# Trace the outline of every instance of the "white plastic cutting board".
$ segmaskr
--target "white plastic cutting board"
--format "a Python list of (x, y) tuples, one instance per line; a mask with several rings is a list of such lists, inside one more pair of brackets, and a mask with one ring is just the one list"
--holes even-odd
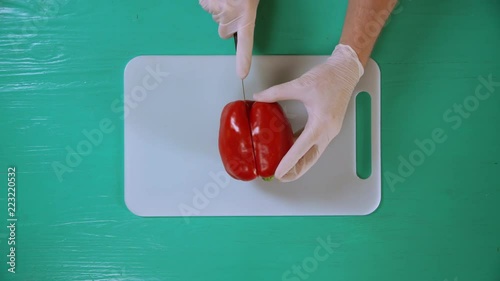
[[(126, 67), (124, 76), (125, 120), (124, 128), (125, 146), (125, 199), (127, 207), (135, 214), (141, 216), (290, 216), (335, 215), (365, 215), (375, 211), (381, 199), (380, 120), (380, 72), (375, 62), (371, 59), (354, 93), (365, 91), (371, 95), (372, 128), (371, 133), (372, 173), (368, 179), (362, 180), (356, 175), (355, 98), (352, 98), (341, 132), (330, 145), (316, 164), (300, 179), (291, 183), (265, 182), (260, 179), (250, 182), (237, 181), (227, 175), (221, 162), (218, 149), (218, 132), (221, 111), (226, 104), (242, 98), (241, 81), (235, 75), (235, 56), (139, 56), (130, 61)], [(325, 56), (254, 56), (251, 73), (245, 81), (247, 97), (251, 99), (253, 93), (298, 77), (314, 66), (326, 60)], [(308, 118), (302, 103), (288, 101), (282, 103), (295, 131), (303, 126)]]

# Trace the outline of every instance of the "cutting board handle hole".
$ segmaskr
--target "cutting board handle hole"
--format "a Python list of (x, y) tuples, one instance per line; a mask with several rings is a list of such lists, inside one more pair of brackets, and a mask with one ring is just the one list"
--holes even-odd
[(371, 159), (371, 96), (366, 92), (361, 92), (356, 95), (356, 110), (355, 108), (356, 116), (355, 115), (356, 123), (356, 170), (357, 176), (361, 179), (368, 179), (371, 175), (372, 172)]

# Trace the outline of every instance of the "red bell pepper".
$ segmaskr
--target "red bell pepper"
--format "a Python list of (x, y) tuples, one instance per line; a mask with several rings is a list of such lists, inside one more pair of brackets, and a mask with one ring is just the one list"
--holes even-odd
[(259, 176), (266, 180), (270, 180), (274, 175), (276, 169), (281, 160), (291, 147), (294, 141), (292, 128), (281, 107), (278, 103), (266, 103), (250, 101), (236, 101), (226, 105), (223, 109), (220, 122), (219, 139), (219, 151), (224, 166), (229, 175), (238, 180), (246, 181), (250, 181)]

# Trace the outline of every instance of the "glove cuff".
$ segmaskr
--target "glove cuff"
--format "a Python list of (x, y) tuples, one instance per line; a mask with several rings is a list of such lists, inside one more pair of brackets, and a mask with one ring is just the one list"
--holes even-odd
[(332, 53), (332, 58), (342, 57), (343, 58), (350, 60), (355, 63), (352, 66), (352, 68), (357, 67), (357, 71), (359, 75), (358, 79), (359, 78), (364, 74), (364, 68), (360, 61), (358, 56), (356, 52), (348, 45), (342, 44), (338, 44)]

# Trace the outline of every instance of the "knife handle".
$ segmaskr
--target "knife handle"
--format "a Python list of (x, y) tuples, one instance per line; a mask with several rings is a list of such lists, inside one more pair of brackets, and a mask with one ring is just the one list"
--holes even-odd
[(234, 38), (235, 50), (237, 50), (238, 41), (238, 37), (237, 33), (238, 32), (234, 33), (233, 38)]

